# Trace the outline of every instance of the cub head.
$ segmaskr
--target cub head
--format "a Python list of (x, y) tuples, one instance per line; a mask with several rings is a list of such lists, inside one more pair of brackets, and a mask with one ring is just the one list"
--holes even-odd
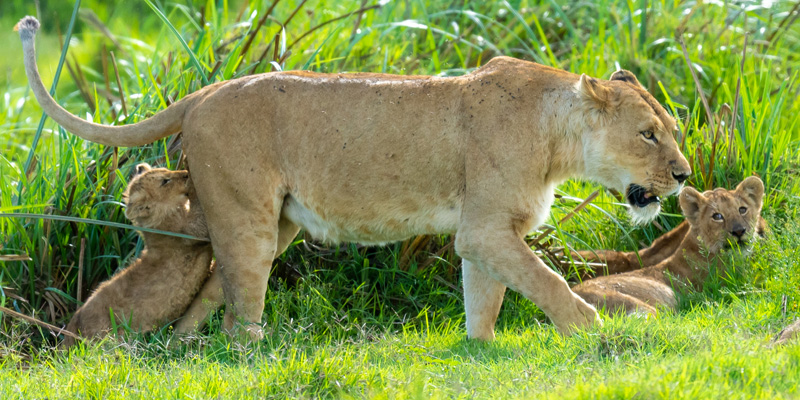
[(152, 168), (147, 164), (143, 163), (136, 166), (136, 171), (124, 194), (123, 199), (127, 205), (125, 214), (135, 225), (150, 228), (157, 228), (167, 218), (181, 212), (185, 211), (188, 205), (188, 194), (190, 187), (189, 175), (188, 171), (174, 171), (163, 168)]
[(735, 190), (728, 190), (719, 188), (701, 193), (691, 187), (687, 187), (682, 190), (679, 200), (684, 215), (694, 231), (711, 254), (730, 247), (733, 242), (745, 248), (759, 231), (761, 219), (760, 215), (764, 192), (764, 185), (758, 177), (750, 176), (740, 183)]
[(660, 197), (678, 193), (684, 181), (690, 176), (691, 170), (688, 162), (680, 152), (673, 134), (677, 127), (676, 122), (655, 99), (641, 85), (630, 71), (621, 70), (614, 73), (607, 82), (582, 75), (575, 88), (582, 102), (581, 116), (585, 125), (584, 146), (586, 176), (624, 194), (634, 223), (642, 223), (654, 219), (660, 210)]

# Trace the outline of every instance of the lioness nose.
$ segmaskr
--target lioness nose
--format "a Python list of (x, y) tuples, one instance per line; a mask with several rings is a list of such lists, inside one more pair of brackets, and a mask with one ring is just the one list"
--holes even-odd
[(738, 238), (741, 238), (744, 234), (746, 232), (746, 228), (743, 226), (736, 224), (731, 232), (731, 234), (732, 234)]
[(675, 172), (672, 172), (672, 174), (673, 178), (677, 180), (679, 183), (683, 183), (685, 180), (689, 178), (690, 174), (690, 173), (685, 172), (680, 174), (675, 174)]

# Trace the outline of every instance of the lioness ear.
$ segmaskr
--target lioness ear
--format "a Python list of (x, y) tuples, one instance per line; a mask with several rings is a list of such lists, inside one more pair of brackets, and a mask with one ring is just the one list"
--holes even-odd
[(744, 197), (748, 198), (755, 203), (761, 206), (765, 189), (763, 183), (760, 178), (754, 176), (750, 176), (737, 185), (736, 192)]
[(141, 163), (137, 165), (135, 170), (134, 177), (142, 174), (152, 169), (152, 168), (149, 164), (145, 163)]
[(597, 79), (582, 74), (577, 85), (577, 91), (585, 100), (589, 100), (598, 111), (605, 112), (609, 111), (614, 106), (613, 95), (612, 91), (608, 88), (603, 86)]
[(687, 220), (693, 225), (699, 217), (700, 208), (706, 203), (706, 199), (702, 194), (692, 187), (686, 186), (681, 192), (679, 200), (683, 213)]
[(642, 86), (634, 74), (629, 71), (625, 70), (618, 70), (611, 75), (610, 80), (614, 81), (614, 80), (627, 82), (638, 86)]

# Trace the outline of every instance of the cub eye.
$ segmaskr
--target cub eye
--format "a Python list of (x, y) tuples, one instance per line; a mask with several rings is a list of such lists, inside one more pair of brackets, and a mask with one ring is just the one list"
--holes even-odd
[(644, 136), (645, 139), (653, 141), (654, 143), (658, 143), (658, 142), (657, 138), (656, 138), (653, 130), (647, 130), (639, 132)]
[(739, 211), (741, 215), (745, 215), (747, 212), (747, 208), (745, 207), (741, 207), (740, 206)]
[(722, 214), (720, 213), (715, 213), (712, 215), (712, 219), (716, 221), (722, 221), (724, 218)]
[(161, 185), (162, 186), (163, 186), (169, 183), (170, 181), (170, 179), (163, 179)]

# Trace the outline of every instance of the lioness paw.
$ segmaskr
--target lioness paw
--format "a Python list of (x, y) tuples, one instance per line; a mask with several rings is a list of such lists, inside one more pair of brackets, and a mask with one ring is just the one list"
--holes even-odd
[(573, 307), (566, 306), (564, 312), (559, 320), (553, 320), (559, 332), (567, 336), (578, 331), (588, 328), (596, 324), (602, 326), (602, 320), (594, 307), (586, 302), (575, 294)]

